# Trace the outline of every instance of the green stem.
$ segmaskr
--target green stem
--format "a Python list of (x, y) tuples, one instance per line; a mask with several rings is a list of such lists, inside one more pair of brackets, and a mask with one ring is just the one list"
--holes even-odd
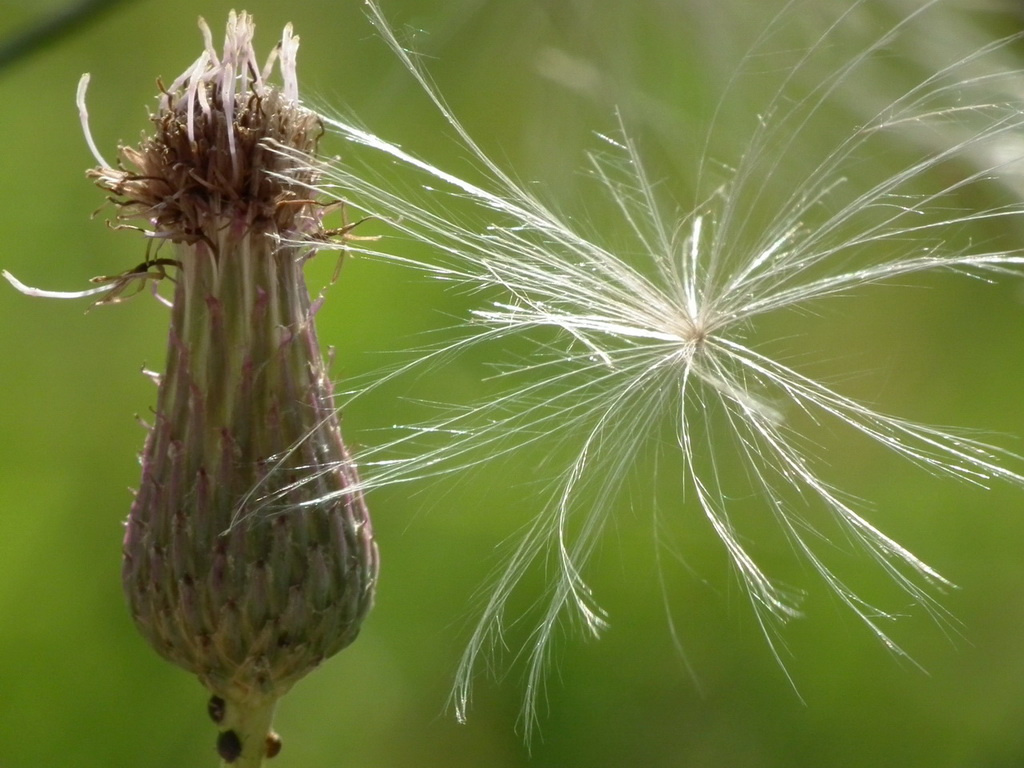
[(268, 737), (271, 732), (271, 727), (277, 699), (273, 698), (228, 703), (225, 719), (221, 724), (221, 735), (233, 732), (241, 746), (241, 752), (233, 761), (222, 753), (223, 760), (221, 764), (222, 768), (261, 768), (266, 754)]

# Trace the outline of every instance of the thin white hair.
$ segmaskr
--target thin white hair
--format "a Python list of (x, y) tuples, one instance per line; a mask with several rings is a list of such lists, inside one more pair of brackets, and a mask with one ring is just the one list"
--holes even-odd
[[(388, 375), (393, 378), (475, 346), (522, 336), (539, 340), (531, 359), (510, 371), (508, 391), (482, 404), (456, 406), (361, 456), (365, 489), (454, 472), (545, 440), (572, 450), (492, 587), (457, 671), (453, 702), (459, 718), (465, 718), (478, 657), (501, 640), (510, 598), (525, 574), (539, 562), (557, 565), (539, 608), (539, 620), (522, 651), (527, 660), (525, 727), (529, 734), (555, 628), (571, 613), (595, 636), (608, 622), (583, 574), (640, 456), (656, 455), (658, 468), (677, 466), (679, 492), (716, 533), (770, 643), (775, 622), (799, 615), (799, 592), (776, 582), (763, 566), (733, 509), (734, 479), (721, 463), (726, 452), (740, 457), (749, 484), (794, 550), (886, 646), (903, 655), (883, 623), (894, 615), (869, 603), (845, 583), (823, 550), (832, 537), (809, 519), (808, 511), (824, 512), (845, 539), (869, 555), (916, 603), (944, 621), (933, 587), (949, 584), (938, 572), (867, 519), (863, 506), (827, 481), (829, 460), (807, 449), (813, 435), (795, 431), (785, 412), (806, 415), (809, 425), (838, 426), (868, 438), (929, 471), (983, 486), (997, 480), (1024, 486), (1021, 458), (957, 430), (928, 426), (881, 412), (775, 358), (748, 340), (761, 317), (930, 271), (953, 271), (989, 280), (1024, 268), (1022, 251), (991, 246), (984, 225), (1024, 214), (1013, 183), (1001, 184), (1002, 203), (973, 209), (963, 202), (965, 191), (1001, 181), (1023, 157), (1024, 113), (1010, 94), (1022, 73), (1006, 67), (1004, 39), (928, 68), (905, 90), (843, 132), (793, 185), (791, 167), (815, 142), (825, 106), (938, 3), (917, 5), (828, 71), (816, 68), (848, 16), (864, 8), (865, 1), (851, 3), (812, 44), (801, 51), (761, 113), (741, 155), (719, 182), (709, 162), (694, 170), (701, 191), (695, 204), (680, 212), (663, 198), (621, 116), (615, 130), (599, 134), (603, 149), (588, 156), (589, 171), (619, 216), (606, 230), (564, 216), (491, 159), (456, 118), (416, 58), (403, 46), (375, 3), (367, 0), (369, 18), (478, 166), (482, 182), (470, 182), (347, 120), (326, 116), (327, 127), (352, 145), (345, 159), (330, 163), (320, 192), (344, 198), (356, 211), (386, 218), (394, 231), (429, 246), (430, 263), (393, 254), (387, 242), (346, 242), (349, 250), (402, 263), (477, 292), (486, 302), (474, 311), (461, 338)], [(846, 179), (848, 172), (895, 146), (902, 162), (868, 183)], [(673, 423), (671, 445), (661, 440), (666, 419)], [(445, 441), (419, 449), (419, 440), (440, 435)], [(754, 46), (749, 62), (770, 37), (767, 30)], [(812, 85), (796, 85), (813, 72)], [(957, 174), (936, 173), (955, 164)]]

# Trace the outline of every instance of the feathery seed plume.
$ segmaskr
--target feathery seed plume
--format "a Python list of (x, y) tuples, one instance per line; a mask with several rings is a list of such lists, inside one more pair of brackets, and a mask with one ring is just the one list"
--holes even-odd
[[(524, 337), (538, 341), (528, 361), (507, 365), (508, 391), (475, 406), (456, 408), (360, 457), (370, 486), (450, 473), (530, 445), (576, 447), (497, 578), (460, 665), (453, 698), (459, 718), (465, 717), (477, 660), (491, 646), (505, 647), (509, 600), (530, 568), (547, 565), (558, 576), (550, 581), (522, 654), (527, 660), (526, 732), (530, 730), (554, 631), (568, 613), (596, 636), (607, 624), (583, 573), (630, 481), (663, 488), (665, 478), (634, 476), (640, 457), (654, 455), (660, 472), (671, 477), (674, 498), (650, 505), (658, 526), (669, 526), (665, 512), (702, 515), (718, 539), (769, 640), (775, 623), (800, 615), (800, 590), (779, 583), (758, 555), (758, 539), (746, 534), (736, 499), (760, 496), (762, 513), (777, 525), (788, 544), (885, 645), (902, 655), (885, 624), (896, 615), (868, 602), (829, 559), (837, 539), (874, 560), (918, 604), (944, 621), (931, 589), (948, 583), (937, 571), (883, 531), (851, 496), (832, 485), (828, 458), (807, 450), (815, 427), (839, 428), (883, 447), (932, 472), (983, 486), (998, 479), (1022, 487), (1021, 458), (959, 431), (915, 423), (859, 402), (762, 349), (752, 331), (768, 316), (820, 307), (823, 300), (932, 271), (951, 271), (991, 279), (1024, 267), (1021, 250), (986, 247), (985, 223), (1010, 225), (1024, 214), (1018, 196), (990, 207), (971, 207), (969, 192), (993, 189), (1019, 159), (1024, 113), (1005, 93), (1019, 86), (1019, 72), (999, 58), (1011, 40), (990, 43), (965, 56), (954, 54), (837, 138), (808, 169), (808, 155), (836, 125), (822, 117), (826, 103), (890, 54), (893, 43), (939, 5), (934, 0), (911, 9), (837, 62), (831, 56), (833, 39), (867, 4), (846, 5), (782, 76), (782, 84), (757, 117), (741, 156), (708, 190), (713, 158), (702, 158), (694, 176), (704, 187), (690, 208), (672, 206), (620, 119), (618, 130), (600, 135), (606, 150), (589, 155), (589, 170), (617, 215), (594, 222), (565, 217), (533, 187), (524, 187), (485, 153), (451, 111), (418, 60), (396, 36), (375, 2), (366, 0), (374, 24), (476, 163), (485, 181), (473, 183), (343, 118), (325, 120), (353, 148), (327, 172), (320, 190), (343, 189), (357, 208), (391, 217), (398, 232), (429, 247), (430, 258), (416, 263), (371, 244), (354, 249), (423, 270), (494, 301), (476, 310), (466, 336), (394, 372), (393, 376), (479, 345)], [(897, 149), (909, 160), (855, 185), (843, 179)], [(761, 74), (759, 53), (796, 3), (788, 3), (745, 61)], [(742, 468), (726, 472), (730, 455)]]

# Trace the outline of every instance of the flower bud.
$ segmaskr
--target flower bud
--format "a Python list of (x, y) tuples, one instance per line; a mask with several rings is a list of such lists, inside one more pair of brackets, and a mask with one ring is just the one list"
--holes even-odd
[[(306, 673), (353, 641), (372, 603), (378, 568), (377, 552), (356, 469), (343, 442), (302, 269), (326, 234), (322, 226), (323, 206), (307, 198), (317, 175), (313, 158), (322, 127), (316, 114), (299, 105), (295, 72), (296, 40), (289, 25), (268, 64), (259, 70), (252, 47), (253, 25), (249, 15), (230, 14), (223, 53), (213, 50), (209, 28), (201, 21), (207, 49), (187, 71), (163, 91), (152, 132), (137, 148), (121, 147), (119, 168), (99, 167), (88, 174), (114, 195), (121, 221), (143, 227), (160, 250), (122, 279), (164, 276), (169, 267), (175, 282), (166, 369), (160, 380), (156, 414), (142, 456), (142, 478), (126, 527), (123, 568), (124, 587), (135, 624), (160, 655), (195, 674), (219, 700), (220, 751), (257, 764), (266, 748), (273, 703)], [(283, 87), (266, 82), (275, 58), (280, 60)], [(310, 160), (304, 163), (273, 150), (276, 143)]]

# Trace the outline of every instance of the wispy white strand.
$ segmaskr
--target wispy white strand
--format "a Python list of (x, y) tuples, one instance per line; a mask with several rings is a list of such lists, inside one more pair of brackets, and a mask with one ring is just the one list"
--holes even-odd
[[(615, 226), (632, 238), (629, 254), (609, 247), (613, 233), (584, 231), (527, 192), (485, 154), (455, 117), (413, 55), (403, 48), (373, 1), (366, 4), (378, 30), (479, 165), (486, 180), (473, 184), (356, 125), (328, 116), (326, 125), (350, 143), (355, 160), (330, 165), (322, 192), (344, 198), (358, 212), (386, 217), (394, 231), (430, 246), (430, 264), (392, 255), (382, 243), (348, 242), (347, 249), (414, 267), (496, 299), (476, 309), (459, 339), (384, 377), (386, 381), (479, 345), (552, 329), (562, 334), (537, 350), (528, 363), (505, 372), (510, 388), (485, 404), (451, 409), (431, 423), (412, 428), (361, 456), (365, 489), (452, 473), (543, 440), (573, 446), (574, 457), (560, 473), (497, 578), (459, 666), (453, 700), (459, 717), (465, 717), (479, 655), (502, 642), (508, 603), (522, 577), (539, 563), (554, 565), (559, 578), (548, 587), (535, 629), (521, 651), (527, 663), (526, 731), (530, 730), (553, 635), (567, 613), (574, 613), (588, 633), (598, 634), (608, 622), (585, 581), (585, 566), (622, 497), (621, 491), (638, 457), (657, 449), (653, 438), (667, 419), (674, 422), (675, 448), (669, 455), (679, 474), (677, 504), (700, 510), (719, 539), (770, 641), (774, 623), (800, 614), (800, 593), (777, 583), (760, 563), (733, 510), (731, 486), (715, 457), (729, 446), (699, 442), (715, 413), (729, 429), (735, 450), (784, 536), (836, 595), (894, 652), (903, 654), (883, 625), (893, 615), (870, 604), (847, 585), (820, 551), (827, 538), (800, 511), (823, 510), (853, 547), (867, 553), (914, 600), (940, 621), (949, 621), (929, 590), (949, 584), (936, 570), (884, 533), (821, 475), (823, 462), (805, 450), (783, 415), (786, 407), (858, 433), (932, 472), (983, 486), (997, 480), (1023, 487), (1022, 458), (954, 431), (914, 423), (874, 410), (764, 354), (745, 340), (759, 317), (936, 269), (993, 277), (1024, 274), (1024, 252), (975, 247), (961, 232), (986, 223), (1015, 223), (1024, 213), (1020, 199), (972, 211), (955, 202), (964, 189), (999, 179), (1023, 156), (1024, 116), (1016, 103), (998, 97), (1019, 74), (998, 61), (1008, 41), (999, 41), (937, 66), (826, 150), (822, 160), (781, 196), (777, 187), (824, 107), (859, 73), (932, 11), (935, 1), (914, 8), (795, 99), (788, 90), (810, 71), (861, 1), (852, 3), (797, 60), (757, 126), (731, 177), (685, 213), (668, 211), (621, 119), (618, 134), (602, 136), (607, 151), (589, 156), (589, 170), (621, 217)], [(889, 141), (919, 148), (906, 165), (860, 190), (843, 173)], [(955, 160), (969, 162), (971, 170), (928, 191), (916, 186)], [(401, 194), (371, 167), (383, 158), (405, 186)], [(774, 213), (767, 227), (749, 213), (768, 208)], [(711, 174), (703, 160), (697, 175), (705, 186)], [(767, 46), (778, 22), (757, 43)]]

